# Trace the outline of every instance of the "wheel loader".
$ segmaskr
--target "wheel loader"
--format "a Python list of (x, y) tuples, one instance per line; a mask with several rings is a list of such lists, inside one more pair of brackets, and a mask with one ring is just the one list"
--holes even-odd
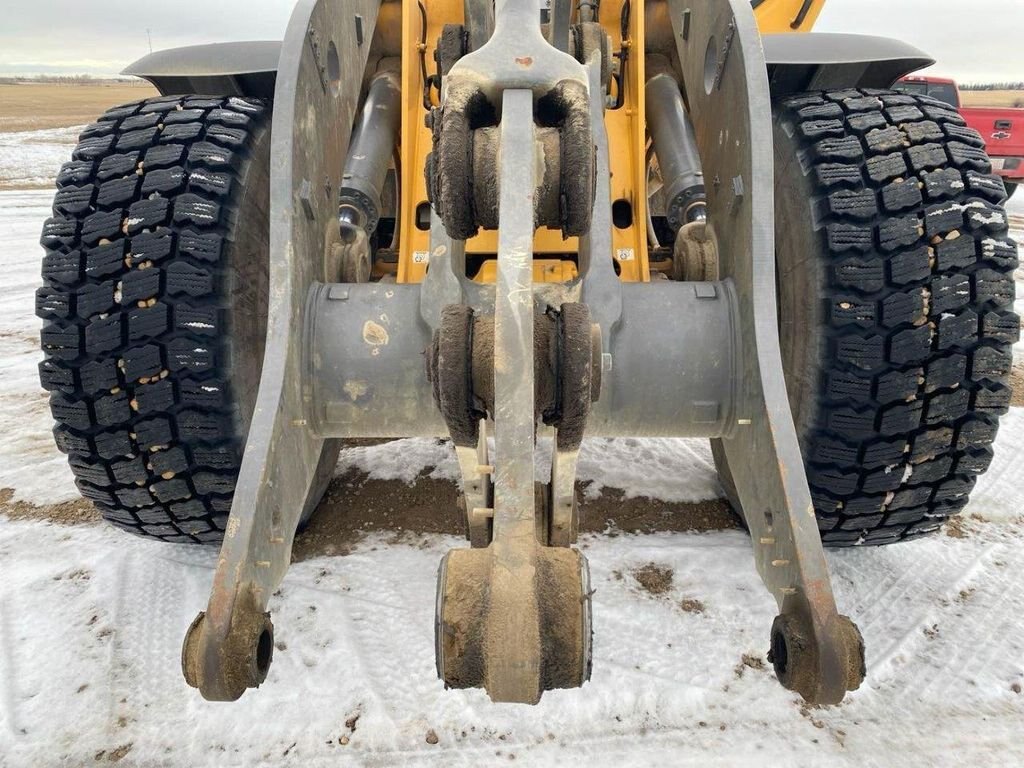
[[(81, 491), (115, 525), (142, 536), (221, 547), (211, 594), (183, 641), (183, 677), (208, 700), (234, 700), (265, 681), (275, 645), (268, 603), (288, 567), (294, 536), (319, 503), (345, 438), (449, 438), (457, 455), (468, 546), (452, 550), (439, 565), (435, 625), (437, 674), (449, 688), (483, 687), (495, 702), (536, 703), (546, 689), (580, 687), (591, 677), (591, 584), (578, 540), (577, 461), (585, 436), (709, 438), (723, 487), (750, 534), (754, 564), (779, 612), (766, 637), (777, 679), (810, 703), (835, 704), (866, 675), (862, 636), (834, 599), (822, 546), (893, 545), (933, 533), (964, 508), (975, 480), (989, 466), (998, 419), (1009, 406), (1016, 245), (1008, 238), (1004, 185), (993, 172), (981, 137), (942, 101), (889, 90), (897, 79), (933, 61), (911, 45), (877, 37), (809, 33), (823, 0), (299, 0), (282, 41), (208, 45), (154, 53), (125, 70), (154, 84), (162, 95), (110, 110), (86, 130), (58, 180), (52, 218), (44, 226), (41, 381), (50, 394), (57, 446), (67, 454)], [(551, 459), (535, 470), (538, 437), (552, 440)]]

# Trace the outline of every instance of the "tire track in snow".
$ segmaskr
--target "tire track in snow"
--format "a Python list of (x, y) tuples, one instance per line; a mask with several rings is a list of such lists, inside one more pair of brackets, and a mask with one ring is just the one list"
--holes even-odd
[(109, 726), (113, 734), (117, 724), (134, 719), (141, 713), (178, 693), (183, 683), (180, 674), (180, 645), (184, 636), (182, 622), (188, 576), (180, 567), (157, 556), (153, 545), (138, 549), (132, 548), (119, 564), (111, 598), (113, 635), (108, 670), (108, 696)]
[[(841, 560), (841, 567), (834, 568), (838, 575), (847, 580), (843, 590), (852, 593), (845, 597), (836, 597), (842, 610), (853, 618), (865, 636), (869, 667), (872, 671), (872, 678), (877, 678), (877, 664), (889, 655), (884, 652), (876, 656), (876, 643), (867, 641), (877, 634), (889, 634), (885, 623), (892, 620), (892, 605), (911, 594), (919, 594), (928, 582), (927, 575), (941, 573), (941, 567), (934, 557), (923, 557), (918, 543), (897, 544), (905, 554), (913, 554), (913, 559), (901, 559), (902, 568), (892, 568), (890, 553), (875, 549), (854, 551)], [(865, 585), (873, 585), (864, 591)], [(880, 626), (881, 632), (873, 631)]]
[(11, 595), (3, 593), (0, 597), (0, 705), (2, 709), (0, 713), (4, 724), (12, 736), (17, 737), (23, 732), (18, 728), (17, 706), (17, 666), (15, 654), (16, 643), (13, 637), (10, 617), (14, 612)]
[[(1016, 659), (1018, 666), (1024, 662), (1024, 590), (1024, 557), (1018, 546), (995, 545), (984, 553), (972, 574), (974, 578), (943, 606), (943, 613), (937, 624), (939, 628), (937, 653), (943, 654), (944, 664), (915, 694), (920, 697), (937, 700), (946, 699), (953, 688), (987, 679), (993, 684), (1002, 683), (1009, 696), (1010, 668)], [(982, 601), (993, 602), (977, 592), (982, 586), (999, 587), (993, 591), (1001, 596), (997, 605), (985, 605)]]
[[(384, 617), (376, 606), (349, 603), (349, 610), (343, 612), (352, 642), (363, 649), (363, 664), (372, 695), (397, 731), (401, 727), (395, 718), (402, 712), (414, 712), (421, 708), (423, 701), (436, 697), (441, 689), (441, 684), (429, 671), (434, 670), (433, 610), (434, 594), (427, 594), (426, 585), (435, 586), (436, 578), (433, 568), (430, 578), (414, 579), (415, 587), (406, 579), (396, 579), (397, 574), (361, 569), (349, 573), (348, 578), (370, 575), (368, 579), (352, 585), (352, 590), (360, 594), (372, 594), (387, 606)], [(417, 672), (408, 675), (410, 667)]]
[[(277, 670), (284, 675), (304, 676), (301, 685), (313, 695), (329, 700), (337, 684), (335, 670), (351, 681), (353, 699), (345, 705), (358, 710), (363, 717), (383, 718), (370, 735), (364, 728), (360, 736), (374, 742), (401, 737), (409, 724), (401, 715), (418, 711), (440, 692), (440, 685), (426, 670), (433, 670), (432, 622), (424, 614), (425, 582), (433, 585), (434, 579), (408, 579), (408, 571), (397, 573), (366, 568), (367, 559), (357, 554), (340, 559), (310, 561), (288, 576), (282, 588), (279, 638), (286, 643), (290, 667)], [(312, 674), (324, 679), (322, 684), (308, 679), (312, 667), (319, 671)], [(324, 626), (320, 615), (330, 615), (335, 621)], [(311, 586), (308, 573), (317, 573)], [(417, 561), (426, 553), (414, 551)]]
[(944, 557), (938, 565), (931, 559), (926, 569), (915, 568), (915, 564), (909, 564), (907, 573), (912, 573), (914, 577), (899, 579), (902, 589), (894, 595), (889, 591), (883, 594), (870, 612), (875, 615), (863, 625), (872, 629), (875, 616), (891, 615), (893, 607), (898, 601), (909, 602), (902, 598), (922, 595), (927, 598), (918, 605), (919, 610), (909, 614), (903, 613), (900, 619), (905, 631), (885, 648), (871, 656), (870, 665), (874, 682), (884, 681), (889, 673), (894, 672), (895, 660), (898, 656), (912, 658), (921, 646), (929, 642), (924, 630), (936, 624), (936, 601), (944, 599), (950, 601), (969, 583), (980, 568), (986, 552), (981, 552), (965, 565), (959, 575), (946, 588), (937, 588), (936, 584), (948, 573), (944, 567), (949, 561)]

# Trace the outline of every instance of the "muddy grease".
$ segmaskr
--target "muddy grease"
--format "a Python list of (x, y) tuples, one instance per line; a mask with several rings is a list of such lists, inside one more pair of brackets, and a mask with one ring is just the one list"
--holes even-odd
[(82, 499), (51, 505), (37, 505), (23, 501), (13, 501), (14, 491), (4, 487), (0, 492), (0, 514), (12, 520), (44, 521), (64, 525), (78, 525), (98, 522), (103, 518), (90, 501)]

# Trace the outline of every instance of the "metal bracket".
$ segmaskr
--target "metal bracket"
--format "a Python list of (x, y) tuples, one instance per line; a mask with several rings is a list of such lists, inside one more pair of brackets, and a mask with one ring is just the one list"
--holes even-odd
[(529, 90), (509, 89), (503, 95), (502, 141), (507, 150), (502, 154), (500, 185), (501, 211), (495, 315), (494, 383), (495, 389), (495, 440), (494, 499), (491, 542), (485, 549), (453, 550), (442, 562), (439, 572), (436, 630), (438, 672), (448, 685), (459, 687), (484, 686), (494, 701), (536, 703), (545, 689), (582, 685), (590, 670), (590, 601), (586, 559), (575, 549), (543, 546), (538, 537), (538, 509), (533, 463), (535, 433), (532, 263), (534, 231), (532, 193), (535, 183), (535, 166), (517, 160), (532, 153), (534, 140), (533, 97)]
[[(714, 170), (715, 182), (708, 186), (708, 223), (718, 244), (721, 277), (734, 286), (738, 299), (739, 327), (737, 337), (740, 388), (735, 406), (735, 422), (715, 447), (716, 459), (737, 471), (731, 473), (740, 507), (750, 531), (758, 572), (779, 606), (781, 616), (772, 632), (772, 654), (781, 682), (814, 703), (839, 703), (847, 691), (858, 687), (863, 677), (863, 644), (855, 625), (837, 612), (783, 377), (776, 313), (775, 257), (771, 104), (766, 67), (756, 22), (749, 3), (744, 0), (668, 0), (682, 74), (703, 165)], [(683, 41), (683, 19), (689, 13), (688, 40)]]
[[(537, 155), (536, 98), (546, 95), (553, 85), (566, 80), (585, 81), (582, 66), (549, 45), (540, 35), (540, 3), (505, 0), (498, 3), (495, 33), (482, 49), (461, 59), (448, 76), (445, 98), (461, 87), (475, 87), (500, 108), (500, 115), (498, 271), (494, 297), (494, 384), (495, 462), (490, 544), (485, 548), (454, 550), (443, 560), (439, 573), (436, 625), (438, 672), (449, 686), (484, 686), (493, 700), (535, 703), (545, 689), (580, 685), (589, 674), (590, 601), (586, 559), (575, 549), (546, 546), (549, 499), (538, 496), (534, 473), (536, 422), (535, 402), (533, 252), (539, 164), (523, 160)], [(574, 461), (553, 460), (560, 493), (574, 481)], [(460, 458), (466, 483), (473, 479), (467, 468), (472, 456), (467, 449)], [(559, 534), (568, 543), (571, 525)], [(444, 154), (434, 164), (445, 163)]]
[[(323, 279), (325, 242), (331, 248), (331, 233), (338, 239), (337, 199), (319, 189), (338, 190), (359, 98), (358, 88), (321, 88), (321, 56), (337, 62), (342, 72), (364, 72), (369, 48), (358, 44), (353, 14), (363, 17), (366, 33), (372, 35), (380, 0), (353, 0), (344, 4), (327, 0), (301, 0), (293, 13), (281, 51), (276, 88), (271, 155), (271, 246), (269, 327), (261, 385), (208, 607), (190, 628), (183, 647), (183, 668), (187, 681), (210, 700), (234, 700), (263, 681), (272, 658), (273, 628), (265, 607), (288, 567), (294, 535), (304, 510), (315, 506), (329, 481), (337, 457), (338, 443), (315, 435), (306, 422), (302, 344), (307, 293), (314, 282)], [(299, 208), (302, 187), (315, 190), (306, 199), (312, 216), (292, 214)], [(306, 41), (319, 39), (318, 51)]]

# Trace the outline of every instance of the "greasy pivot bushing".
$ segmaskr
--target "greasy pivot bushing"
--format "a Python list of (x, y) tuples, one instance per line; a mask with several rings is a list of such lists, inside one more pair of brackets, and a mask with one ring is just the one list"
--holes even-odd
[(594, 335), (589, 308), (584, 304), (567, 303), (562, 305), (559, 324), (558, 419), (549, 423), (557, 428), (557, 450), (574, 450), (581, 445), (592, 403), (598, 399), (600, 386), (600, 346), (600, 334)]
[[(566, 302), (560, 309), (536, 314), (534, 318), (535, 370), (535, 413), (538, 420), (558, 429), (558, 449), (573, 450), (581, 443), (591, 406), (600, 397), (602, 337), (596, 332), (587, 305)], [(489, 315), (475, 315), (471, 306), (447, 305), (442, 309), (440, 326), (426, 355), (428, 378), (432, 384), (434, 397), (456, 446), (475, 447), (479, 434), (479, 422), (494, 411), (494, 317)]]
[(572, 42), (572, 52), (574, 56), (581, 64), (586, 65), (593, 54), (598, 53), (601, 57), (602, 66), (601, 71), (601, 82), (606, 90), (611, 79), (612, 69), (611, 40), (601, 24), (597, 22), (582, 22), (571, 27)]
[(434, 54), (434, 59), (437, 65), (437, 73), (442, 77), (446, 76), (454, 65), (468, 52), (468, 32), (462, 24), (445, 24), (438, 39)]
[(803, 622), (791, 615), (779, 615), (774, 620), (771, 630), (770, 649), (766, 658), (772, 665), (779, 681), (787, 689), (796, 691), (806, 698), (812, 696), (816, 687), (817, 667), (817, 659), (812, 639)]
[[(585, 557), (575, 549), (535, 546), (529, 553), (531, 580), (517, 584), (517, 594), (525, 601), (532, 602), (538, 621), (537, 632), (510, 649), (506, 644), (516, 642), (498, 630), (502, 619), (515, 620), (518, 614), (510, 614), (515, 607), (495, 599), (496, 583), (506, 566), (494, 555), (494, 548), (453, 550), (446, 555), (439, 568), (435, 623), (435, 649), (438, 675), (449, 688), (485, 687), (493, 700), (536, 703), (545, 690), (578, 687), (589, 679), (592, 665), (591, 640), (592, 635), (589, 567)], [(512, 698), (507, 695), (509, 681), (533, 681)], [(509, 662), (509, 657), (530, 659), (526, 669)]]
[(672, 276), (674, 280), (696, 282), (717, 281), (719, 277), (718, 251), (711, 231), (706, 225), (706, 221), (696, 221), (684, 225), (678, 231), (673, 249), (673, 267)]
[[(480, 228), (496, 229), (498, 225), (498, 188), (497, 169), (500, 146), (496, 109), (475, 84), (456, 80), (449, 85), (443, 105), (432, 112), (432, 153), (425, 172), (429, 199), (449, 234), (455, 241), (474, 237)], [(558, 83), (535, 102), (536, 141), (541, 148), (544, 167), (536, 186), (535, 225), (561, 228), (564, 237), (581, 236), (589, 232), (596, 187), (595, 152), (587, 91), (581, 82), (567, 80)]]
[(475, 447), (478, 443), (480, 421), (486, 417), (486, 407), (475, 394), (472, 379), (474, 324), (474, 312), (470, 306), (459, 304), (442, 307), (440, 327), (435, 333), (427, 356), (427, 375), (432, 385), (435, 402), (440, 410), (455, 445), (465, 447)]
[(211, 628), (205, 612), (200, 612), (187, 631), (182, 649), (181, 662), (183, 675), (189, 686), (199, 689), (204, 698), (210, 701), (236, 701), (249, 688), (257, 688), (265, 681), (273, 659), (274, 642), (273, 627), (269, 612), (256, 612), (243, 609), (237, 611), (221, 648), (211, 642), (209, 635)]
[[(784, 614), (776, 617), (772, 624), (770, 646), (767, 658), (772, 664), (778, 679), (783, 686), (798, 693), (809, 703), (820, 704), (838, 704), (841, 696), (834, 700), (823, 699), (821, 691), (822, 671), (814, 637), (806, 619), (798, 614)], [(839, 655), (840, 672), (843, 676), (844, 692), (856, 690), (863, 681), (866, 671), (863, 639), (858, 628), (847, 616), (834, 616), (834, 627), (839, 641), (835, 647)]]

